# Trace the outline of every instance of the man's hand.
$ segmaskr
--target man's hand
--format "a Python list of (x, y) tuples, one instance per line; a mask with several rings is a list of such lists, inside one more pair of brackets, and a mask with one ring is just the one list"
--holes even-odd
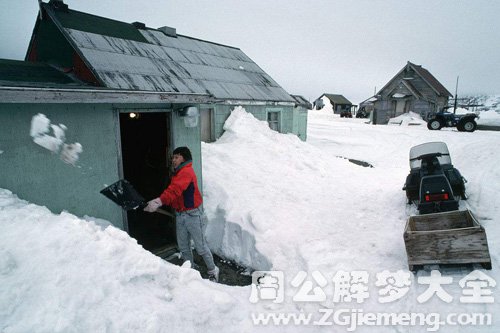
[(148, 202), (147, 206), (144, 209), (144, 211), (149, 212), (151, 213), (156, 211), (157, 209), (163, 205), (159, 197)]

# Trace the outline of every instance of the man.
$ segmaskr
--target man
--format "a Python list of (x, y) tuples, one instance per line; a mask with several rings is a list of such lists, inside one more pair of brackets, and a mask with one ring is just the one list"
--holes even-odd
[(188, 260), (194, 265), (192, 252), (189, 239), (193, 239), (197, 253), (203, 258), (208, 270), (209, 279), (218, 283), (219, 273), (219, 269), (214, 263), (213, 257), (204, 235), (202, 219), (204, 214), (201, 208), (202, 200), (201, 192), (199, 192), (196, 175), (192, 167), (192, 156), (190, 150), (186, 147), (178, 147), (173, 152), (173, 158), (174, 174), (169, 185), (158, 198), (149, 201), (147, 207), (143, 209), (148, 212), (153, 212), (163, 205), (170, 205), (176, 212), (176, 233), (178, 245), (184, 260)]

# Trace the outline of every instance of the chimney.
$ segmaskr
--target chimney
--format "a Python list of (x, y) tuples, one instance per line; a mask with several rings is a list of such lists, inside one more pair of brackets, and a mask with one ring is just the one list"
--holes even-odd
[(146, 25), (144, 23), (140, 22), (133, 22), (132, 25), (138, 29), (142, 29), (144, 30), (146, 29)]
[(176, 30), (176, 28), (169, 27), (167, 26), (162, 26), (164, 27), (159, 27), (158, 30), (162, 32), (166, 35), (172, 37), (177, 37)]
[(48, 4), (51, 5), (54, 10), (58, 11), (69, 12), (67, 4), (64, 4), (63, 0), (50, 0)]

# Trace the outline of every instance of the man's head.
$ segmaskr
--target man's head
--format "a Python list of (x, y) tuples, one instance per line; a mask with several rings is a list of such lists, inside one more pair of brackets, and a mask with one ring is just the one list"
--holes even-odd
[(181, 164), (184, 162), (192, 160), (192, 156), (190, 151), (189, 148), (185, 147), (177, 147), (173, 152), (173, 164), (174, 168), (176, 168)]

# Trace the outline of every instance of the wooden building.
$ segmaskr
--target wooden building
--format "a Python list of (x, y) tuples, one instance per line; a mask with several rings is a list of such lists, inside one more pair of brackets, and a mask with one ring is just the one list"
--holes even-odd
[[(306, 117), (295, 111), (296, 101), (240, 49), (177, 34), (173, 28), (151, 29), (140, 23), (125, 23), (73, 10), (61, 1), (52, 0), (48, 3), (42, 2), (25, 61), (0, 60), (0, 187), (11, 190), (22, 198), (47, 207), (54, 212), (65, 210), (80, 216), (87, 215), (105, 219), (127, 231), (149, 250), (172, 244), (175, 238), (169, 217), (132, 211), (125, 213), (99, 193), (102, 188), (122, 178), (128, 179), (147, 200), (157, 196), (168, 182), (171, 172), (169, 155), (176, 146), (188, 146), (192, 151), (200, 188), (202, 184), (201, 155), (201, 141), (213, 141), (222, 135), (224, 123), (233, 108), (240, 105), (260, 119), (269, 121), (278, 132), (300, 134), (305, 141)], [(36, 144), (30, 133), (30, 124), (37, 114), (44, 114), (56, 127), (45, 135), (56, 136), (55, 129), (65, 129), (65, 142), (78, 142), (83, 149), (75, 166), (63, 162), (59, 156)]]
[(371, 114), (374, 108), (374, 106), (376, 99), (375, 97), (371, 97), (359, 103), (359, 109), (356, 114), (357, 119), (358, 118), (366, 118), (371, 117)]
[(420, 114), (424, 120), (430, 113), (439, 111), (448, 104), (448, 100), (452, 95), (428, 70), (419, 65), (408, 62), (374, 97), (373, 105), (374, 109), (372, 113), (373, 123), (378, 124), (387, 124), (390, 119), (411, 111)]
[[(325, 103), (325, 98), (332, 106), (332, 107), (334, 114), (340, 114), (343, 112), (351, 112), (352, 107), (353, 109), (353, 104), (346, 98), (342, 95), (338, 94), (329, 94), (325, 93), (320, 96), (320, 97), (316, 99), (315, 105), (316, 105), (320, 106)], [(321, 109), (323, 107), (322, 106), (319, 108)], [(319, 102), (321, 100), (324, 102)]]

